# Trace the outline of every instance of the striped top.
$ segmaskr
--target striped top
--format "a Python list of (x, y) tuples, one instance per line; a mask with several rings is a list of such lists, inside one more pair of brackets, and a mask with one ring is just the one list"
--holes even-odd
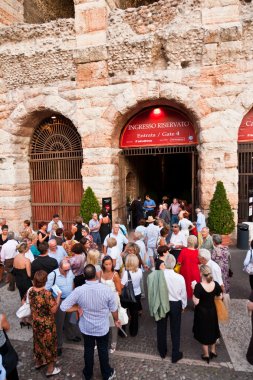
[(109, 330), (109, 313), (117, 310), (117, 306), (115, 302), (115, 295), (109, 287), (97, 281), (86, 281), (85, 284), (73, 290), (71, 294), (62, 302), (60, 307), (62, 311), (66, 311), (77, 303), (83, 311), (83, 313), (79, 321), (79, 327), (81, 332), (86, 335), (97, 336), (103, 336), (107, 334)]

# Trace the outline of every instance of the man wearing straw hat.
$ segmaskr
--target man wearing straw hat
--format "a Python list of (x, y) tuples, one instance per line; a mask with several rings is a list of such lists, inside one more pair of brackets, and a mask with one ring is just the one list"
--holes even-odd
[(148, 226), (146, 230), (148, 255), (150, 259), (151, 266), (151, 270), (154, 270), (154, 259), (156, 256), (156, 250), (158, 238), (160, 234), (160, 231), (159, 226), (154, 225), (155, 218), (154, 220), (153, 216), (148, 216), (147, 222), (148, 224)]

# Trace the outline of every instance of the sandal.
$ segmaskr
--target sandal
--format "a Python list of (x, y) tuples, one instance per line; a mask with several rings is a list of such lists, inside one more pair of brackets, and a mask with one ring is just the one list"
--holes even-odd
[(38, 370), (48, 364), (46, 363), (42, 363), (44, 364), (36, 365), (35, 364), (35, 369)]
[(61, 369), (57, 367), (55, 367), (53, 371), (50, 373), (46, 373), (46, 377), (50, 377), (58, 374), (61, 372)]

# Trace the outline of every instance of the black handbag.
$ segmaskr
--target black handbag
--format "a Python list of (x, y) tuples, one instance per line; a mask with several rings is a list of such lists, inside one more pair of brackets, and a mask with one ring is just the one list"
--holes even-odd
[(2, 356), (2, 363), (4, 368), (5, 368), (7, 375), (7, 376), (17, 367), (18, 361), (18, 355), (14, 348), (13, 347), (5, 331), (4, 332), (6, 339), (6, 341), (2, 347), (0, 347), (0, 353)]
[(128, 279), (128, 280), (126, 284), (125, 284), (120, 297), (121, 303), (126, 304), (132, 303), (136, 303), (137, 302), (135, 297), (132, 280), (131, 276), (128, 270), (127, 269)]

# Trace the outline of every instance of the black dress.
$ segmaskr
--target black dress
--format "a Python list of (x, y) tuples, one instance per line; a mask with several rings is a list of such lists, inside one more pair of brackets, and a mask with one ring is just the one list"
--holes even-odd
[[(38, 237), (40, 233), (41, 234), (43, 239), (46, 235), (46, 233), (45, 233), (40, 230), (37, 232)], [(49, 235), (44, 241), (44, 242), (48, 242), (49, 240)], [(41, 244), (39, 240), (37, 242), (37, 246), (38, 248), (39, 244)]]
[(198, 305), (195, 306), (194, 315), (194, 321), (193, 328), (194, 338), (198, 341), (203, 345), (210, 345), (215, 344), (216, 340), (220, 337), (220, 332), (218, 323), (218, 319), (215, 305), (214, 300), (215, 296), (219, 296), (222, 292), (220, 285), (215, 281), (215, 286), (213, 292), (207, 292), (200, 283), (197, 283), (194, 290), (194, 296), (200, 300)]
[(102, 219), (102, 222), (100, 226), (99, 232), (100, 234), (101, 242), (103, 245), (105, 237), (109, 234), (110, 234), (111, 230), (111, 223), (109, 222), (104, 223)]
[[(251, 325), (252, 331), (251, 338), (247, 352), (246, 357), (249, 363), (253, 365), (253, 313), (252, 311), (251, 318)], [(253, 302), (253, 291), (252, 291), (249, 298), (249, 301)]]
[(20, 294), (21, 300), (22, 300), (27, 291), (32, 285), (31, 279), (28, 276), (25, 268), (23, 269), (21, 269), (13, 268), (13, 275), (15, 276), (16, 284)]

